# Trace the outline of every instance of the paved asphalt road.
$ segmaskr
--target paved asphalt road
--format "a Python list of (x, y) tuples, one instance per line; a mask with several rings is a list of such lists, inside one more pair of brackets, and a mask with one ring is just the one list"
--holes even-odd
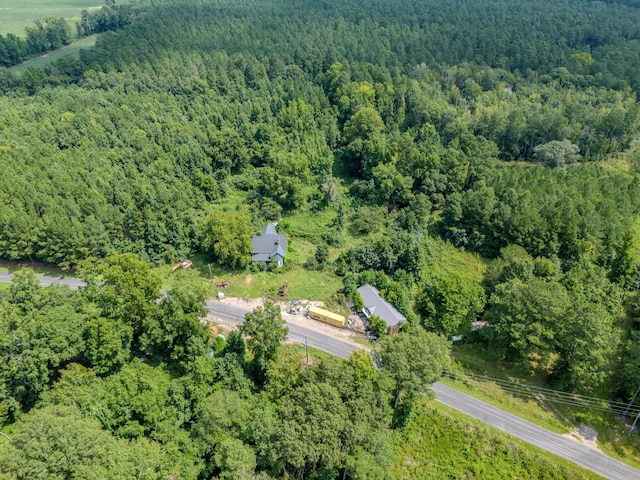
[[(440, 383), (432, 385), (438, 401), (514, 436), (584, 467), (606, 478), (614, 480), (640, 480), (640, 471), (626, 465), (580, 443), (549, 431)], [(292, 340), (304, 343), (306, 335), (308, 345), (343, 358), (348, 358), (352, 351), (358, 348), (346, 342), (294, 324), (286, 324), (289, 328), (289, 336)], [(247, 310), (210, 300), (206, 302), (210, 315), (229, 321), (241, 323)], [(77, 289), (84, 284), (80, 279), (45, 276), (37, 276), (43, 286), (58, 283), (69, 285), (73, 289)], [(12, 274), (0, 271), (0, 282), (10, 282)]]
[[(334, 355), (347, 359), (354, 350), (358, 348), (348, 343), (332, 337), (295, 324), (287, 324), (289, 331), (289, 338), (300, 343), (305, 343), (305, 335), (309, 346), (322, 350)], [(214, 301), (209, 300), (206, 302), (210, 315), (229, 321), (240, 323), (244, 320), (244, 315), (249, 311), (243, 309), (231, 306)], [(84, 282), (79, 279), (68, 277), (59, 277), (38, 275), (41, 285), (46, 286), (56, 283), (67, 285), (74, 290), (84, 286)], [(13, 275), (11, 272), (0, 271), (0, 283), (10, 283)]]
[[(307, 339), (308, 345), (336, 356), (348, 359), (352, 352), (359, 348), (355, 346), (335, 338), (307, 328), (291, 323), (286, 323), (289, 330), (289, 339), (305, 344), (305, 336)], [(242, 322), (245, 314), (250, 311), (236, 307), (210, 300), (206, 301), (207, 307), (211, 316), (238, 323)]]
[(554, 433), (536, 425), (440, 383), (436, 383), (432, 386), (438, 401), (497, 428), (505, 432), (584, 467), (606, 478), (614, 480), (629, 480), (640, 479), (640, 471), (607, 456), (578, 442)]
[[(48, 286), (56, 283), (68, 285), (72, 290), (76, 290), (80, 287), (86, 285), (80, 279), (68, 277), (56, 277), (52, 276), (36, 275), (42, 286)], [(4, 271), (0, 271), (0, 283), (10, 283), (13, 275), (13, 273)]]

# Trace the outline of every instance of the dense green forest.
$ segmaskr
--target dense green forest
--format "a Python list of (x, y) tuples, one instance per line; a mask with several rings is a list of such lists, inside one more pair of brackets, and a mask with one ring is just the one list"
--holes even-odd
[[(289, 263), (285, 268), (329, 271), (343, 278), (344, 296), (351, 298), (362, 283), (371, 283), (410, 320), (411, 330), (397, 338), (423, 339), (422, 346), (458, 334), (524, 375), (542, 377), (549, 386), (629, 400), (640, 383), (640, 305), (637, 301), (640, 284), (640, 111), (636, 96), (640, 88), (640, 12), (637, 3), (557, 0), (468, 2), (259, 0), (183, 2), (166, 0), (135, 3), (135, 15), (99, 26), (88, 19), (82, 34), (104, 30), (92, 49), (42, 68), (28, 67), (20, 77), (0, 66), (0, 258), (40, 261), (89, 273), (89, 287), (77, 294), (61, 289), (39, 289), (27, 274), (2, 295), (0, 420), (11, 425), (11, 434), (26, 456), (33, 425), (73, 426), (80, 438), (102, 428), (95, 468), (127, 472), (151, 457), (157, 479), (179, 471), (183, 478), (252, 478), (253, 472), (280, 478), (384, 478), (394, 460), (393, 443), (411, 431), (419, 401), (360, 357), (343, 364), (330, 359), (303, 370), (294, 354), (272, 363), (277, 348), (264, 352), (234, 336), (216, 350), (200, 326), (201, 298), (190, 290), (170, 292), (158, 303), (160, 280), (148, 273), (148, 264), (172, 263), (201, 252), (230, 270), (250, 269), (247, 240), (268, 221), (279, 221), (284, 232), (296, 233), (287, 219), (300, 214), (323, 219), (320, 235), (308, 235), (317, 249), (303, 265)], [(483, 257), (488, 264), (483, 281), (457, 271), (435, 271), (433, 253), (436, 239)], [(25, 472), (23, 478), (46, 474), (25, 469), (34, 461), (18, 455), (0, 470)], [(336, 436), (296, 430), (317, 421), (317, 432), (343, 432)], [(334, 412), (314, 406), (315, 398), (330, 399)], [(0, 60), (6, 55), (9, 38), (0, 37)], [(467, 334), (476, 320), (486, 327)], [(401, 391), (406, 402), (392, 408)]]

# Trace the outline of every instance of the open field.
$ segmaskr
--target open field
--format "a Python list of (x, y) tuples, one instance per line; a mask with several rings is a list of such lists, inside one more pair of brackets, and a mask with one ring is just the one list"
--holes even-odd
[(71, 44), (62, 48), (33, 59), (24, 62), (9, 69), (12, 71), (19, 74), (29, 67), (42, 67), (67, 55), (78, 57), (81, 49), (87, 49), (93, 47), (96, 41), (97, 35), (93, 35), (74, 42)]
[[(23, 37), (25, 36), (24, 31), (25, 27), (32, 25), (35, 20), (48, 16), (65, 17), (72, 24), (74, 19), (84, 9), (98, 8), (104, 2), (100, 0), (24, 0), (20, 1), (12, 0), (0, 0), (0, 34), (4, 35), (11, 33)], [(75, 29), (71, 30), (75, 35)]]
[[(182, 283), (186, 280), (195, 288), (204, 288), (210, 298), (214, 298), (219, 290), (224, 291), (225, 295), (242, 298), (252, 298), (273, 297), (284, 283), (288, 281), (289, 289), (284, 299), (305, 299), (329, 302), (332, 296), (342, 285), (342, 279), (326, 271), (308, 271), (298, 265), (290, 269), (286, 268), (275, 272), (270, 271), (252, 272), (236, 272), (222, 269), (213, 262), (209, 263), (208, 259), (202, 255), (197, 255), (192, 258), (193, 266), (187, 270), (177, 270), (169, 277), (170, 266), (157, 267), (156, 272), (162, 276), (165, 281), (165, 288), (175, 281)], [(226, 289), (217, 289), (216, 284), (223, 280), (227, 281), (229, 285)], [(208, 264), (210, 264), (213, 279), (209, 282)]]
[(412, 414), (412, 421), (396, 438), (395, 444), (397, 459), (393, 468), (394, 477), (401, 479), (426, 478), (435, 479), (463, 478), (470, 479), (504, 478), (533, 479), (545, 478), (552, 479), (598, 479), (602, 477), (565, 460), (496, 430), (432, 400), (425, 400)]

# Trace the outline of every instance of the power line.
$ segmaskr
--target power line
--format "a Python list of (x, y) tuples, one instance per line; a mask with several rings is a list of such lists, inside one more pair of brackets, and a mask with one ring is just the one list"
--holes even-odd
[(497, 384), (505, 391), (521, 397), (540, 401), (541, 399), (548, 402), (577, 407), (607, 412), (622, 416), (627, 415), (632, 417), (640, 414), (640, 406), (633, 406), (625, 403), (556, 390), (546, 388), (482, 375), (466, 372), (465, 375), (478, 381), (491, 382)]

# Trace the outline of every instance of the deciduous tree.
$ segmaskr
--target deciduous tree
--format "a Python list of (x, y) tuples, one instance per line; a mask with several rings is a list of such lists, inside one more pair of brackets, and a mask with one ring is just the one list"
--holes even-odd
[(266, 302), (263, 306), (257, 307), (253, 311), (246, 314), (244, 321), (240, 328), (241, 333), (247, 337), (247, 345), (253, 356), (253, 362), (257, 369), (258, 380), (263, 380), (263, 376), (269, 361), (275, 357), (280, 343), (287, 338), (288, 330), (286, 323), (282, 318), (280, 306), (272, 302)]
[(477, 320), (484, 309), (486, 298), (482, 286), (470, 279), (457, 274), (450, 274), (439, 278), (431, 285), (427, 285), (418, 301), (418, 308), (426, 328), (447, 335), (459, 335), (467, 333), (473, 321)]
[(205, 221), (202, 228), (203, 236), (203, 246), (219, 263), (228, 265), (236, 269), (242, 269), (250, 263), (252, 250), (251, 239), (251, 220), (248, 210), (243, 207), (235, 211), (212, 211)]
[(429, 332), (420, 327), (410, 329), (409, 333), (402, 333), (382, 339), (374, 354), (377, 365), (385, 371), (389, 372), (395, 383), (395, 395), (394, 408), (397, 407), (402, 392), (426, 392), (432, 383), (438, 380), (450, 365), (450, 344), (445, 338), (435, 333)]

